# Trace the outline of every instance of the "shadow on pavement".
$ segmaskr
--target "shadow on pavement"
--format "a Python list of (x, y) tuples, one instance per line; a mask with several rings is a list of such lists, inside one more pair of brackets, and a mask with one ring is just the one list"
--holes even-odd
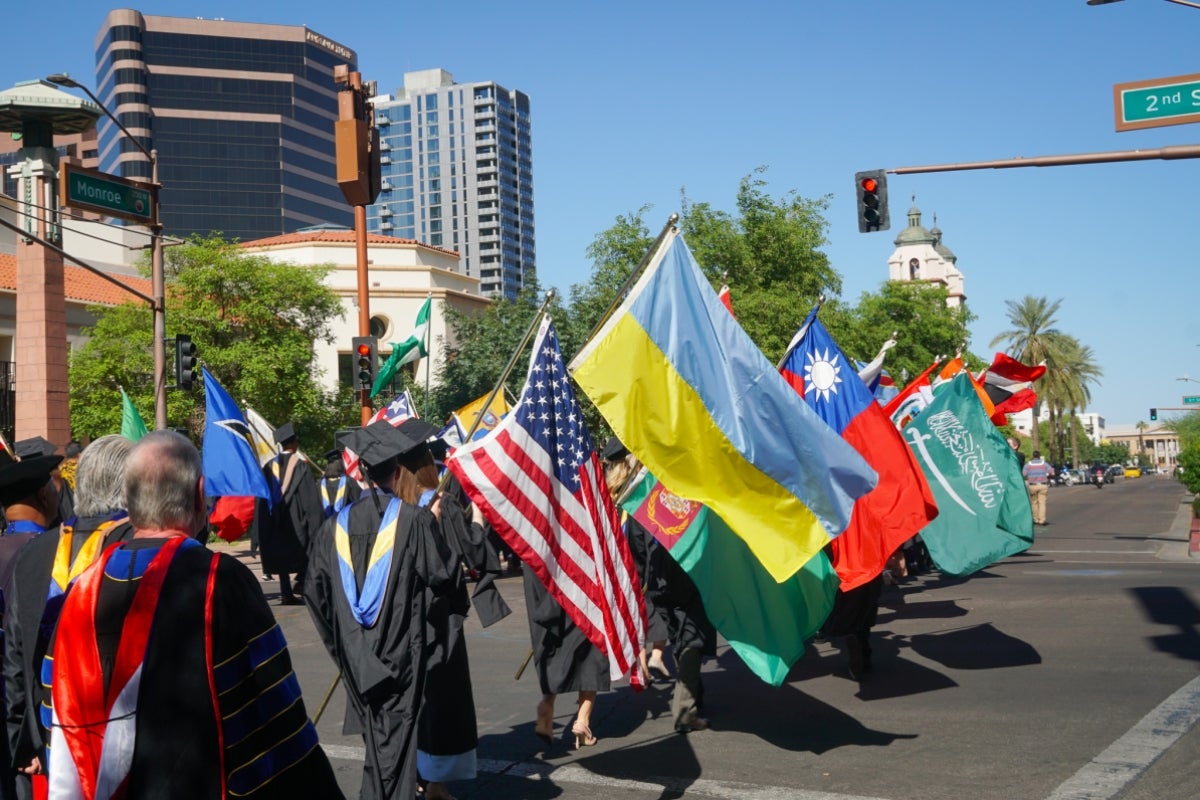
[(943, 632), (914, 635), (907, 640), (910, 647), (919, 655), (953, 669), (975, 670), (1025, 666), (1040, 664), (1042, 660), (1038, 651), (1026, 642), (996, 629), (990, 622), (966, 627)]
[(1178, 628), (1178, 632), (1148, 637), (1148, 641), (1159, 651), (1187, 660), (1200, 661), (1200, 634), (1196, 631), (1200, 622), (1200, 607), (1185, 593), (1177, 587), (1136, 587), (1129, 590), (1141, 604), (1148, 619), (1156, 624)]

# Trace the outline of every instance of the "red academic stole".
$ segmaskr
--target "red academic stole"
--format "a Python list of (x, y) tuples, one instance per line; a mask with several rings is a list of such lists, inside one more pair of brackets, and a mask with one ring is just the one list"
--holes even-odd
[(58, 626), (55, 652), (64, 656), (54, 660), (52, 694), (55, 722), (51, 735), (51, 752), (55, 757), (50, 779), (51, 796), (87, 800), (120, 800), (124, 795), (134, 752), (137, 699), (143, 661), (157, 603), (168, 568), (187, 537), (178, 536), (167, 540), (151, 561), (141, 578), (123, 627), (107, 694), (104, 690), (95, 626), (95, 611), (105, 568), (118, 543), (109, 547), (94, 567), (80, 575), (72, 592), (68, 594)]

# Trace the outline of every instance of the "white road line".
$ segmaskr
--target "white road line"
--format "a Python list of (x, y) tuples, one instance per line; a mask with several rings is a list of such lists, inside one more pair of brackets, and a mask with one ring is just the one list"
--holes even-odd
[[(1145, 716), (1127, 732), (1051, 793), (1045, 800), (1112, 800), (1140, 775), (1200, 720), (1200, 676), (1178, 690)], [(726, 800), (886, 800), (882, 798), (714, 780), (655, 777), (650, 780), (625, 780), (597, 774), (575, 764), (559, 766), (537, 763), (478, 759), (479, 773), (485, 774), (650, 792), (659, 795), (668, 792)], [(365, 748), (326, 744), (322, 747), (331, 759), (363, 762)]]
[(1110, 800), (1118, 795), (1193, 726), (1200, 717), (1200, 676), (1179, 689), (1143, 718), (1121, 737), (1056, 789), (1046, 800)]

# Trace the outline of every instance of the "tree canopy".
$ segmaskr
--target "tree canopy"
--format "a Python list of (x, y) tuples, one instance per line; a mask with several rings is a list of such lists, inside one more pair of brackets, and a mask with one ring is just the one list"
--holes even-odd
[[(193, 337), (199, 359), (237, 402), (248, 403), (274, 424), (294, 421), (301, 435), (321, 436), (320, 441), (332, 440), (332, 431), (355, 419), (356, 408), (350, 399), (331, 396), (321, 388), (313, 354), (314, 342), (332, 340), (332, 323), (342, 312), (341, 299), (322, 283), (331, 266), (298, 266), (247, 253), (238, 246), (214, 236), (193, 238), (185, 245), (168, 249), (165, 262), (167, 338), (183, 332)], [(120, 388), (124, 387), (145, 420), (153, 420), (153, 387), (152, 320), (149, 308), (131, 303), (111, 308), (93, 308), (98, 319), (85, 344), (70, 355), (71, 423), (76, 436), (94, 437), (120, 430), (121, 408)], [(187, 429), (197, 438), (202, 432), (204, 411), (202, 385), (199, 381), (193, 394), (168, 389), (168, 425)], [(172, 350), (168, 347), (168, 386), (173, 383)]]

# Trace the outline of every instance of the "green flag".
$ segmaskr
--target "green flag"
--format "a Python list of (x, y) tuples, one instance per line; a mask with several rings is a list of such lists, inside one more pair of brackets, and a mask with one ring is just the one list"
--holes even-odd
[(939, 510), (938, 517), (920, 533), (932, 558), (942, 572), (958, 576), (970, 574), (1004, 558), (1025, 551), (1033, 542), (1033, 518), (1017, 455), (987, 415), (968, 374), (960, 372), (902, 432), (924, 470)]
[(792, 665), (803, 655), (805, 643), (821, 627), (832, 609), (839, 580), (825, 552), (820, 552), (788, 579), (778, 584), (741, 539), (717, 515), (703, 505), (679, 498), (664, 489), (648, 472), (622, 501), (620, 505), (657, 538), (694, 581), (710, 621), (757, 677), (774, 686), (782, 685)]
[(149, 432), (132, 401), (123, 388), (121, 388), (122, 404), (121, 434), (135, 443)]
[(395, 345), (388, 359), (380, 370), (372, 388), (370, 397), (374, 398), (383, 388), (391, 383), (399, 367), (428, 355), (426, 340), (428, 333), (431, 304), (431, 297), (428, 297), (418, 313), (413, 331), (407, 339)]

